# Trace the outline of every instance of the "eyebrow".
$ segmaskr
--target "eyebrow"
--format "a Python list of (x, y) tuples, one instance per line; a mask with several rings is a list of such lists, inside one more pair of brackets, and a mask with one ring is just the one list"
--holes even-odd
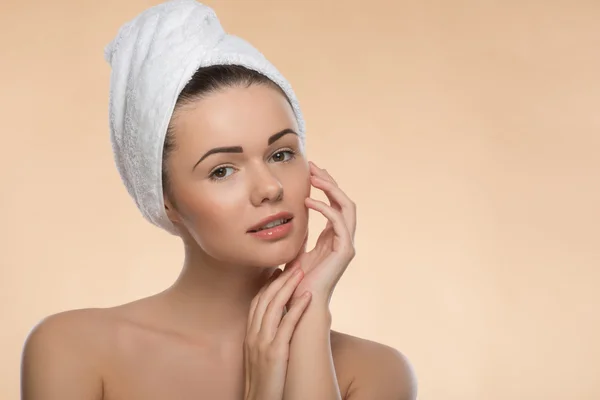
[[(193, 171), (197, 165), (209, 156), (213, 154), (222, 153), (243, 153), (243, 148), (240, 146), (228, 146), (226, 147), (220, 147), (214, 148), (206, 152), (197, 162), (192, 169)], [(282, 137), (288, 134), (298, 135), (294, 130), (287, 128), (283, 130), (272, 135), (268, 139), (267, 144), (270, 146)]]
[(297, 136), (297, 133), (293, 130), (288, 128), (281, 131), (270, 136), (268, 140), (268, 145), (271, 145), (282, 137), (286, 135), (287, 134), (293, 134)]

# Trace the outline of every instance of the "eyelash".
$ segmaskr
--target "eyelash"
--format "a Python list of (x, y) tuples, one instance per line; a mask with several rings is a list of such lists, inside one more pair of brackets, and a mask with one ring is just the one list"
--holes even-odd
[(296, 154), (295, 151), (289, 148), (282, 148), (284, 149), (280, 149), (273, 153), (272, 154), (270, 158), (271, 158), (275, 155), (281, 153), (285, 153), (289, 154), (291, 158), (287, 160), (283, 161), (279, 161), (282, 163), (286, 163), (294, 159)]
[[(228, 165), (222, 165), (215, 168), (211, 171), (209, 175), (209, 179), (213, 181), (218, 182), (228, 179), (229, 176), (219, 178), (215, 176), (216, 172), (222, 169), (231, 168), (235, 167)], [(278, 161), (281, 163), (285, 163), (289, 162), (295, 158), (296, 152), (291, 149), (287, 148), (283, 148), (276, 151), (268, 158), (272, 158), (275, 154), (284, 153), (289, 154), (291, 158), (287, 160), (283, 161)]]

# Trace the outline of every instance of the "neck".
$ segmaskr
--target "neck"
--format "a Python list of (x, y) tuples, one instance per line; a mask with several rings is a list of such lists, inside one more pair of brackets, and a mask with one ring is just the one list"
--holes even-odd
[(275, 268), (260, 268), (237, 265), (224, 264), (211, 258), (195, 246), (186, 246), (184, 266), (179, 276), (172, 286), (163, 293), (173, 320), (182, 330), (217, 337), (222, 339), (230, 337), (236, 340), (241, 335), (245, 335), (246, 327), (250, 305), (254, 297), (267, 280)]

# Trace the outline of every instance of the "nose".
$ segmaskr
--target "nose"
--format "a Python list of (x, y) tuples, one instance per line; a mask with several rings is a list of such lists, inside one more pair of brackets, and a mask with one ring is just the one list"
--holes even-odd
[(269, 169), (267, 166), (263, 166), (254, 170), (253, 189), (251, 195), (251, 201), (254, 206), (259, 206), (265, 202), (273, 202), (280, 201), (283, 197), (283, 187), (281, 183), (273, 173)]

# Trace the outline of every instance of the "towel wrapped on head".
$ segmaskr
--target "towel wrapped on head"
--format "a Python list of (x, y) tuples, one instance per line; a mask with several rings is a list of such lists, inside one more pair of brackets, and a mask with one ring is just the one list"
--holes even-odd
[(132, 20), (123, 25), (114, 39), (105, 49), (105, 58), (112, 68), (110, 83), (109, 116), (111, 142), (117, 169), (129, 193), (144, 216), (147, 220), (173, 234), (179, 234), (165, 213), (162, 183), (162, 153), (167, 130), (178, 96), (197, 70), (202, 67), (217, 65), (240, 65), (263, 74), (279, 86), (287, 96), (293, 108), (299, 127), (299, 137), (304, 141), (305, 125), (298, 101), (290, 85), (277, 69), (256, 49), (243, 39), (226, 33), (212, 9), (194, 0), (172, 0), (145, 10)]

